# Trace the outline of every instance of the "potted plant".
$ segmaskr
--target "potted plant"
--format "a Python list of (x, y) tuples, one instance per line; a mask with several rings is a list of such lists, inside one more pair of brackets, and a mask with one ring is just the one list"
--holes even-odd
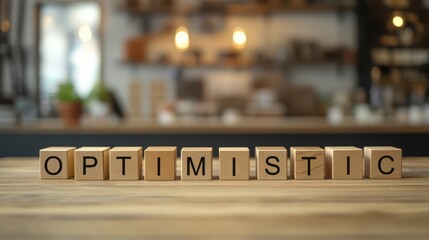
[(61, 118), (64, 124), (70, 126), (74, 126), (79, 124), (80, 118), (82, 114), (82, 100), (76, 92), (72, 83), (68, 81), (59, 85), (57, 94), (56, 94), (58, 102), (58, 110)]
[(110, 112), (110, 96), (108, 91), (105, 87), (101, 82), (102, 81), (98, 81), (89, 95), (86, 100), (87, 109), (90, 116), (95, 119), (99, 119), (103, 118), (108, 117), (108, 116)]

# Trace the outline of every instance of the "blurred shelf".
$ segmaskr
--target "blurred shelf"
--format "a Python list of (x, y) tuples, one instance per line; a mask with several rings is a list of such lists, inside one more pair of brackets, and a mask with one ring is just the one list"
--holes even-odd
[(289, 13), (293, 12), (300, 13), (306, 12), (310, 13), (343, 12), (352, 11), (355, 9), (353, 6), (333, 5), (319, 5), (313, 4), (315, 5), (299, 6), (277, 6), (279, 7), (271, 6), (265, 6), (257, 7), (237, 5), (237, 6), (232, 5), (232, 6), (228, 8), (227, 12), (231, 14), (274, 14)]
[(356, 63), (353, 59), (353, 61), (346, 60), (348, 61), (340, 60), (326, 60), (320, 59), (322, 60), (304, 60), (292, 61), (287, 63), (286, 66), (292, 66), (290, 67), (299, 66), (310, 66), (308, 67), (315, 66), (330, 66), (335, 65), (342, 66), (351, 65), (355, 65)]
[(119, 63), (127, 65), (138, 67), (146, 67), (169, 68), (210, 68), (214, 69), (219, 68), (249, 69), (259, 69), (263, 68), (270, 69), (279, 69), (297, 67), (309, 67), (332, 66), (351, 66), (355, 65), (355, 61), (346, 61), (324, 60), (300, 61), (293, 61), (285, 63), (201, 63), (190, 65), (185, 64), (167, 63), (148, 62), (142, 61), (135, 61), (123, 60)]
[(163, 62), (157, 63), (157, 62), (135, 61), (124, 60), (120, 63), (127, 65), (147, 67), (170, 68), (236, 68), (240, 69), (249, 68), (277, 68), (281, 66), (269, 64), (259, 64), (237, 63), (210, 63), (186, 64), (182, 64)]
[(380, 64), (374, 63), (373, 66), (383, 68), (390, 68), (407, 69), (413, 69), (418, 70), (423, 68), (423, 64), (416, 65), (408, 64)]
[(404, 13), (412, 12), (413, 13), (417, 11), (420, 12), (429, 12), (429, 8), (428, 8), (424, 6), (416, 6), (400, 7), (402, 8), (395, 7), (385, 6), (384, 11), (393, 12), (399, 12), (397, 11)]
[(217, 14), (238, 15), (266, 15), (288, 13), (294, 12), (297, 13), (324, 13), (347, 12), (352, 12), (355, 10), (355, 6), (333, 5), (326, 5), (318, 4), (303, 6), (273, 6), (257, 4), (242, 4), (238, 5), (234, 4), (226, 4), (226, 5), (213, 8), (199, 7), (201, 8), (179, 9), (174, 9), (173, 7), (153, 8), (142, 8), (126, 6), (122, 5), (118, 7), (118, 9), (134, 15), (158, 15), (162, 16), (167, 15), (185, 15), (189, 16), (194, 15)]
[(429, 133), (429, 124), (421, 124), (415, 125), (408, 123), (400, 123), (388, 120), (381, 122), (364, 124), (355, 122), (353, 119), (346, 118), (342, 123), (333, 125), (328, 123), (324, 117), (242, 117), (237, 123), (226, 124), (222, 122), (220, 118), (195, 117), (193, 118), (178, 118), (173, 122), (169, 124), (162, 124), (150, 119), (127, 119), (123, 122), (115, 123), (102, 122), (98, 121), (71, 127), (64, 126), (59, 119), (42, 119), (38, 122), (17, 126), (0, 126), (0, 134), (23, 134), (27, 133), (36, 134), (55, 134), (59, 133), (64, 134), (180, 134), (207, 133), (222, 134), (264, 134), (297, 133), (301, 134), (308, 133), (314, 134), (319, 133), (327, 133), (327, 134), (340, 133)]
[(429, 49), (429, 45), (422, 45), (404, 46), (400, 45), (396, 46), (392, 46), (380, 45), (378, 44), (373, 46), (374, 49), (382, 49), (393, 50), (397, 49), (406, 50), (417, 50), (428, 51)]

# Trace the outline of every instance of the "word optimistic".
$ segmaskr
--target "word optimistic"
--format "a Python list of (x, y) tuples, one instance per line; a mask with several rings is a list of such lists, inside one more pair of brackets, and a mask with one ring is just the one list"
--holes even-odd
[[(353, 147), (294, 147), (290, 147), (290, 162), (288, 166), (288, 150), (283, 146), (270, 147), (264, 146), (255, 148), (256, 162), (256, 179), (287, 180), (290, 167), (290, 179), (361, 179), (365, 176), (369, 178), (402, 178), (402, 150), (394, 147), (364, 147), (364, 149)], [(143, 174), (144, 180), (176, 180), (177, 147), (171, 147), (149, 147), (144, 150), (144, 160), (142, 147), (115, 147), (111, 149), (107, 147), (82, 147), (77, 149), (73, 147), (48, 147), (40, 150), (40, 179), (68, 179), (73, 177), (77, 180), (141, 180)], [(213, 149), (209, 147), (183, 147), (181, 151), (181, 180), (213, 180), (213, 175), (213, 159)], [(219, 180), (249, 180), (251, 171), (249, 148), (245, 147), (219, 147)]]

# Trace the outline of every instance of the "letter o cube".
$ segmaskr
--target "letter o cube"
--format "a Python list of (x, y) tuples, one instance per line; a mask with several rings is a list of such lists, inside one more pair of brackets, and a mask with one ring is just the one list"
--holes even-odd
[(40, 150), (39, 154), (40, 166), (40, 179), (46, 180), (49, 179), (68, 179), (74, 177), (74, 155), (75, 147), (49, 147)]

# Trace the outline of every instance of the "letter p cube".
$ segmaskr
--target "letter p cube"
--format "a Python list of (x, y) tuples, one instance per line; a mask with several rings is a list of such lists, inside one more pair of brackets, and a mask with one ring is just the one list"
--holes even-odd
[(75, 150), (75, 180), (106, 180), (109, 176), (109, 147), (83, 147)]

